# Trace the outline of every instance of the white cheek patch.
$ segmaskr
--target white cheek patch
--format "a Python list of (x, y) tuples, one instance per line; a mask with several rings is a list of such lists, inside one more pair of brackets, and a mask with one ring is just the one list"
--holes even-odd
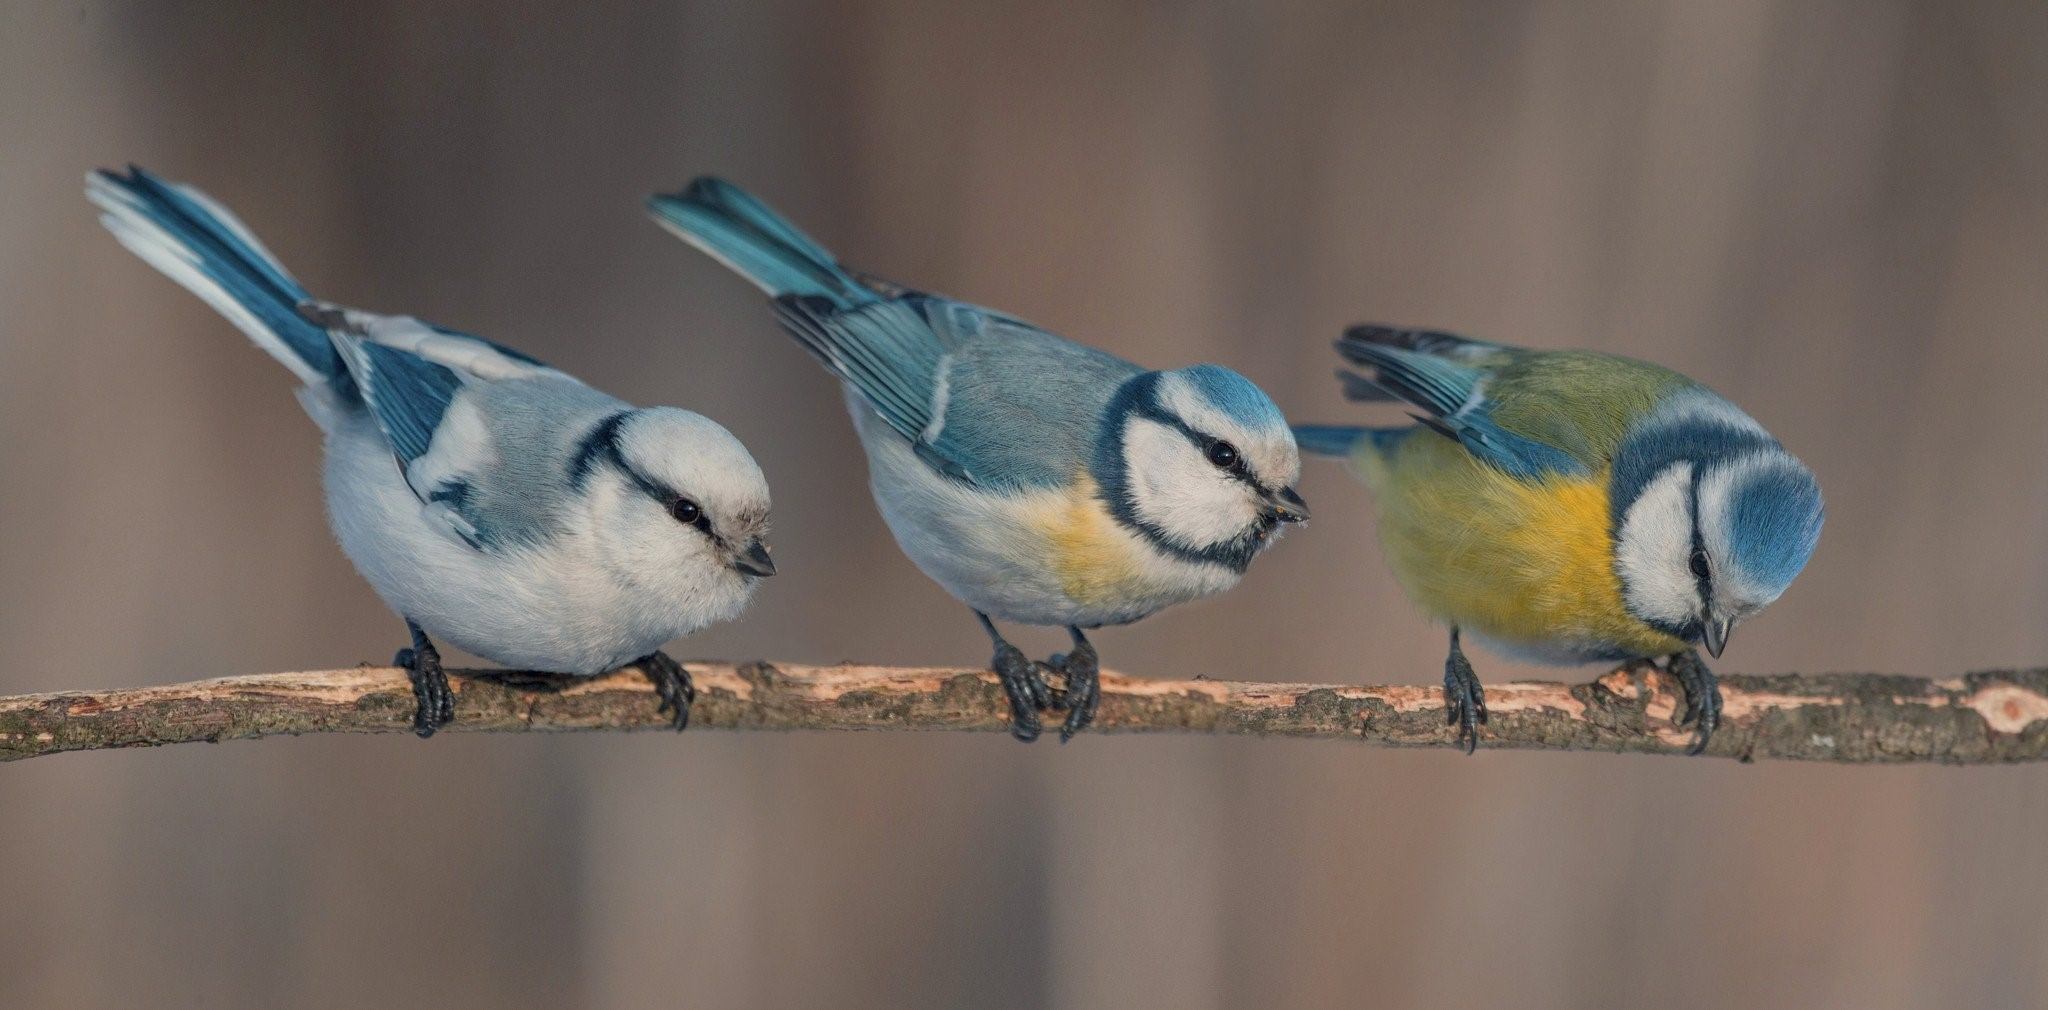
[(1126, 421), (1124, 432), (1124, 459), (1128, 489), (1137, 515), (1170, 538), (1193, 550), (1233, 540), (1257, 520), (1251, 488), (1216, 469), (1181, 431), (1150, 420), (1135, 417)]
[(1617, 537), (1616, 564), (1630, 612), (1647, 621), (1678, 625), (1694, 619), (1699, 607), (1698, 585), (1689, 568), (1692, 543), (1691, 489), (1694, 469), (1690, 463), (1676, 463), (1657, 473), (1627, 510)]

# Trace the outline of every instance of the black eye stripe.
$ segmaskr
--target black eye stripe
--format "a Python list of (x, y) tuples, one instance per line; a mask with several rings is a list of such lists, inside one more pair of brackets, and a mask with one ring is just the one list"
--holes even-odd
[[(681, 494), (641, 472), (626, 461), (615, 443), (606, 448), (606, 454), (613, 466), (633, 482), (638, 489), (679, 522), (698, 530), (718, 544), (723, 542), (713, 528), (709, 515), (695, 500)], [(678, 512), (684, 504), (696, 509), (696, 516), (686, 519)]]
[(1705, 547), (1703, 535), (1700, 528), (1699, 499), (1700, 467), (1694, 464), (1688, 490), (1692, 531), (1692, 545), (1688, 563), (1702, 601), (1713, 600), (1712, 581), (1712, 572), (1709, 555)]

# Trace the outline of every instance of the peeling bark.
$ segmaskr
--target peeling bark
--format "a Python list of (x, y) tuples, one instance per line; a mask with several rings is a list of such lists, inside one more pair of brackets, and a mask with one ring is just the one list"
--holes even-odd
[[(1706, 753), (1726, 757), (1868, 762), (1998, 763), (2048, 758), (2048, 669), (1975, 673), (1949, 680), (1870, 674), (1726, 676), (1724, 723)], [(405, 674), (395, 667), (257, 675), (136, 689), (0, 697), (0, 761), (68, 751), (332, 732), (410, 732), (413, 698)], [(1007, 705), (993, 675), (981, 671), (705, 662), (688, 663), (698, 689), (691, 729), (1007, 730)], [(1104, 673), (1102, 706), (1093, 732), (1180, 732), (1361, 740), (1388, 746), (1454, 745), (1436, 686), (1361, 686), (1138, 679)], [(1680, 696), (1676, 681), (1648, 664), (1635, 664), (1585, 683), (1517, 682), (1487, 687), (1491, 724), (1481, 730), (1482, 748), (1681, 753), (1693, 736), (1670, 723)], [(652, 686), (636, 669), (593, 678), (451, 670), (457, 717), (443, 732), (484, 732), (666, 729)]]

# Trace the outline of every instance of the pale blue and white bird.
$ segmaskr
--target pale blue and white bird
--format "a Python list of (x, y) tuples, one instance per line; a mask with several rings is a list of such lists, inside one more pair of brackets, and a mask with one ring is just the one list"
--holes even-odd
[[(832, 255), (767, 206), (731, 184), (705, 177), (679, 193), (649, 199), (655, 220), (766, 292), (783, 326), (839, 379), (869, 460), (872, 494), (901, 548), (923, 572), (975, 610), (996, 651), (992, 663), (1012, 703), (1012, 734), (1028, 742), (1040, 733), (1039, 709), (1065, 707), (1062, 740), (1088, 725), (1099, 704), (1098, 656), (1084, 631), (1139, 620), (1165, 607), (1229, 590), (1286, 524), (1307, 519), (1308, 510), (1292, 486), (1300, 471), (1297, 446), (1278, 408), (1251, 382), (1230, 369), (1208, 364), (1154, 372), (995, 311), (909, 289), (843, 269)], [(1035, 665), (998, 633), (991, 619), (1068, 628), (1073, 648), (1045, 665), (1065, 676), (1065, 693), (1055, 700)]]
[(1825, 515), (1815, 476), (1747, 413), (1692, 379), (1655, 365), (1599, 352), (1525, 350), (1442, 333), (1369, 325), (1352, 328), (1337, 345), (1342, 356), (1373, 374), (1339, 373), (1352, 400), (1399, 400), (1414, 408), (1417, 425), (1384, 428), (1303, 426), (1295, 429), (1306, 451), (1345, 457), (1376, 494), (1381, 539), (1396, 577), (1425, 611), (1451, 626), (1444, 687), (1449, 714), (1469, 753), (1486, 718), (1483, 690), (1460, 646), (1461, 630), (1509, 655), (1546, 663), (1606, 662), (1667, 656), (1688, 700), (1679, 724), (1698, 725), (1694, 753), (1704, 749), (1720, 719), (1721, 698), (1715, 677), (1696, 652), (1700, 645), (1718, 659), (1735, 625), (1761, 612), (1790, 586), (1815, 548)]
[(743, 445), (724, 428), (701, 415), (673, 407), (636, 408), (516, 351), (433, 323), (316, 303), (238, 219), (201, 192), (132, 167), (125, 173), (93, 171), (85, 189), (105, 225), (124, 246), (218, 310), (300, 379), (299, 401), (326, 435), (325, 491), (332, 526), (344, 551), (381, 598), (406, 621), (413, 645), (399, 653), (418, 699), (414, 729), (424, 737), (453, 719), (453, 700), (434, 638), (516, 670), (591, 676), (638, 662), (651, 679), (677, 729), (685, 727), (694, 693), (687, 671), (660, 650), (668, 641), (739, 615), (760, 579), (775, 572), (764, 542), (771, 500), (763, 474)]

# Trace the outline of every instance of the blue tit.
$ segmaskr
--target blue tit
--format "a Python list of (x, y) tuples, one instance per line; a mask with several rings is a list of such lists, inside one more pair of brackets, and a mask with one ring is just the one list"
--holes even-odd
[(1486, 715), (1483, 692), (1459, 645), (1462, 630), (1508, 655), (1550, 663), (1606, 662), (1666, 656), (1688, 699), (1680, 725), (1698, 725), (1694, 754), (1704, 749), (1721, 716), (1719, 687), (1696, 648), (1719, 658), (1734, 628), (1776, 600), (1804, 567), (1817, 542), (1825, 511), (1816, 478), (1753, 418), (1699, 383), (1656, 365), (1598, 352), (1526, 350), (1433, 332), (1360, 325), (1337, 342), (1339, 353), (1371, 375), (1339, 371), (1349, 398), (1399, 401), (1415, 409), (1416, 425), (1390, 428), (1297, 427), (1302, 446), (1310, 452), (1344, 457), (1375, 494), (1386, 555), (1398, 580), (1422, 609), (1451, 626), (1444, 695), (1469, 753)]
[(300, 402), (325, 434), (325, 491), (332, 527), (344, 552), (388, 606), (406, 621), (413, 645), (398, 654), (419, 700), (414, 729), (424, 738), (453, 718), (452, 697), (433, 638), (515, 669), (591, 676), (637, 662), (648, 672), (678, 730), (686, 725), (693, 692), (687, 671), (660, 650), (665, 642), (740, 614), (761, 578), (775, 572), (763, 541), (771, 500), (761, 470), (735, 436), (702, 415), (671, 407), (636, 408), (512, 349), (409, 317), (385, 316), (315, 302), (233, 214), (198, 191), (132, 167), (126, 174), (100, 171), (87, 176), (86, 196), (104, 212), (100, 220), (126, 248), (213, 306), (298, 378)]
[[(840, 381), (869, 463), (871, 492), (901, 548), (923, 572), (976, 612), (996, 651), (992, 663), (1012, 704), (1012, 734), (1028, 742), (1040, 733), (1039, 709), (1064, 706), (1063, 741), (1090, 724), (1099, 701), (1098, 656), (1083, 631), (1136, 621), (1169, 606), (1229, 590), (1286, 525), (1307, 519), (1308, 510), (1292, 487), (1299, 474), (1299, 451), (1281, 412), (1255, 384), (1229, 369), (1209, 364), (1156, 372), (1062, 338), (1014, 317), (852, 272), (781, 216), (736, 186), (708, 177), (648, 203), (657, 222), (768, 293), (779, 322)], [(1038, 668), (1001, 636), (991, 619), (1067, 628), (1073, 649), (1043, 665), (1065, 676), (1066, 693), (1054, 700)]]

